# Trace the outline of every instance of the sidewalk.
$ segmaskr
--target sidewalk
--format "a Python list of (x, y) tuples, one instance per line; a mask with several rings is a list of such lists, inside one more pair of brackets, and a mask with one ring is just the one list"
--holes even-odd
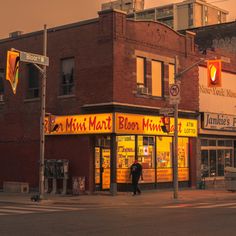
[[(39, 202), (39, 204), (70, 204), (99, 205), (118, 205), (123, 204), (127, 205), (139, 202), (139, 203), (144, 205), (153, 204), (161, 205), (162, 204), (175, 203), (179, 202), (183, 203), (187, 202), (204, 201), (210, 200), (216, 201), (227, 200), (236, 201), (236, 193), (231, 192), (224, 190), (215, 190), (217, 189), (209, 190), (188, 189), (184, 190), (179, 190), (178, 195), (178, 199), (173, 199), (173, 190), (159, 190), (143, 191), (141, 196), (131, 196), (131, 193), (124, 192), (120, 192), (115, 196), (113, 196), (108, 193), (97, 193), (89, 195), (80, 195), (76, 196), (70, 195), (55, 195), (45, 194), (45, 199)], [(31, 196), (35, 194), (35, 193), (22, 194), (18, 193), (8, 193), (0, 192), (0, 203), (7, 203), (30, 204), (34, 204), (36, 203), (31, 201)]]

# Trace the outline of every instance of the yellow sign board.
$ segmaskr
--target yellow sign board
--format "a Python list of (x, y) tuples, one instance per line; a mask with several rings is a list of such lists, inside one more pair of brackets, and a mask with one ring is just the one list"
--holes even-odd
[[(74, 134), (86, 134), (107, 133), (111, 133), (113, 129), (112, 124), (112, 114), (108, 113), (110, 114), (96, 114), (86, 115), (64, 116), (53, 116), (53, 119), (51, 119), (51, 124), (49, 124), (50, 119), (46, 116), (45, 123), (45, 134), (57, 135)], [(50, 131), (50, 127), (55, 127), (56, 124), (57, 128), (52, 132)]]
[[(115, 117), (111, 112), (106, 114), (89, 114), (85, 115), (63, 116), (53, 116), (53, 120), (46, 117), (45, 122), (45, 134), (50, 135), (84, 134), (110, 133), (114, 132), (118, 134), (137, 134), (160, 135), (174, 135), (174, 118), (170, 117), (170, 133), (164, 133), (161, 128), (162, 124), (163, 125), (161, 116), (151, 116), (132, 114), (119, 113), (115, 113)], [(178, 136), (197, 137), (197, 120), (189, 119), (183, 119), (179, 118), (178, 121)], [(57, 125), (56, 129), (52, 131), (49, 130), (54, 126)], [(113, 121), (113, 117), (116, 119)], [(113, 122), (115, 125), (113, 128)]]
[[(119, 134), (137, 134), (160, 135), (168, 135), (168, 134), (163, 132), (161, 128), (162, 124), (163, 125), (162, 121), (161, 116), (150, 116), (133, 114), (117, 113), (115, 115), (115, 132)], [(178, 135), (181, 136), (193, 137), (197, 137), (197, 120), (189, 119), (183, 119), (179, 118), (178, 121)], [(174, 134), (174, 118), (170, 117), (170, 132), (169, 134)]]

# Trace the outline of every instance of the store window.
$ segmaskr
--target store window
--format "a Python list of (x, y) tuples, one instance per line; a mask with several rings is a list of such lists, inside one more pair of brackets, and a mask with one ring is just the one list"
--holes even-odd
[(148, 136), (138, 136), (138, 161), (141, 163), (143, 168), (146, 169), (151, 168), (155, 168), (155, 167), (154, 160), (155, 162), (154, 154), (155, 156), (154, 149), (154, 137)]
[[(173, 142), (172, 137), (164, 137), (158, 136), (157, 139), (156, 143), (157, 163), (157, 182), (171, 182), (173, 179), (173, 163), (172, 159), (173, 155)], [(178, 177), (180, 181), (188, 181), (189, 179), (189, 149), (188, 138), (178, 138)]]
[(162, 69), (163, 67), (162, 62), (158, 61), (152, 60), (151, 65), (152, 81), (152, 95), (155, 96), (161, 97), (162, 95), (163, 88), (162, 83), (163, 85), (162, 74)]
[(170, 182), (173, 180), (172, 175), (172, 137), (166, 137), (158, 136), (156, 139), (156, 164), (157, 162), (156, 176), (157, 182)]
[(188, 153), (188, 138), (178, 138), (178, 167), (183, 168), (185, 168), (189, 166), (188, 159), (189, 154)]
[(143, 168), (143, 175), (144, 181), (145, 183), (150, 182), (155, 182), (155, 137), (151, 136), (138, 136), (137, 139), (137, 155), (139, 163), (141, 163), (141, 164)]
[(117, 136), (117, 183), (127, 183), (129, 180), (130, 167), (133, 163), (135, 159), (135, 136), (131, 135), (132, 136)]
[(60, 93), (60, 95), (70, 95), (74, 93), (74, 58), (66, 58), (68, 59), (63, 59), (61, 62), (61, 71), (62, 69), (61, 76)]
[(157, 142), (157, 168), (171, 168), (172, 166), (172, 138), (170, 137), (164, 137), (158, 136), (157, 139), (156, 144)]
[(217, 177), (224, 176), (224, 171), (225, 167), (229, 167), (227, 166), (233, 167), (235, 162), (234, 157), (234, 144), (233, 140), (215, 139), (203, 139), (202, 141), (201, 139), (201, 144), (208, 144), (208, 146), (206, 145), (202, 145), (201, 149), (201, 164), (202, 174), (206, 177)]
[(40, 73), (38, 69), (32, 64), (27, 64), (28, 76), (28, 82), (27, 95), (27, 99), (38, 98), (39, 96), (39, 79)]

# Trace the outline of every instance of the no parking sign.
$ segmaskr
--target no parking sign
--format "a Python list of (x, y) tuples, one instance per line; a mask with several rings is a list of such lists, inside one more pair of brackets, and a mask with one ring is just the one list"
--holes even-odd
[(176, 84), (171, 84), (169, 87), (170, 105), (171, 104), (178, 104), (180, 101), (180, 84), (178, 83), (174, 83)]

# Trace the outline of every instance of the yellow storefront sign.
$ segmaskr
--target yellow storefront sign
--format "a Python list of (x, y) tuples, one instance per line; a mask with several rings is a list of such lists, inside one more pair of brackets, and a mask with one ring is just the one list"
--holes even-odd
[[(62, 116), (53, 116), (53, 119), (45, 118), (45, 135), (50, 135), (85, 134), (110, 133), (114, 132), (117, 134), (137, 134), (160, 135), (169, 135), (174, 134), (174, 118), (171, 117), (170, 122), (170, 133), (164, 133), (161, 128), (163, 124), (162, 121), (161, 116), (149, 116), (133, 114), (115, 113), (115, 117), (111, 112), (106, 114), (94, 114), (84, 115)], [(184, 119), (178, 118), (178, 135), (188, 137), (197, 137), (197, 120), (189, 119)], [(56, 129), (52, 130), (50, 129), (56, 125)], [(115, 120), (113, 122), (113, 116)], [(112, 125), (115, 124), (115, 127)]]
[[(149, 116), (133, 114), (117, 113), (115, 115), (115, 132), (119, 134), (137, 134), (160, 135), (164, 135), (168, 134), (166, 133), (163, 132), (161, 126), (163, 125), (162, 121), (161, 116)], [(196, 137), (197, 135), (197, 120), (189, 119), (180, 119), (182, 118), (178, 119), (178, 132), (179, 136)], [(169, 134), (174, 134), (174, 118), (171, 117), (170, 122), (170, 132)]]
[[(53, 119), (49, 119), (49, 117), (46, 117), (45, 122), (45, 134), (55, 135), (76, 134), (84, 134), (105, 133), (111, 133), (113, 129), (112, 120), (112, 114), (108, 113), (110, 114), (96, 114), (86, 115), (64, 116), (53, 116)], [(50, 130), (50, 128), (54, 127), (58, 127), (54, 130)]]

